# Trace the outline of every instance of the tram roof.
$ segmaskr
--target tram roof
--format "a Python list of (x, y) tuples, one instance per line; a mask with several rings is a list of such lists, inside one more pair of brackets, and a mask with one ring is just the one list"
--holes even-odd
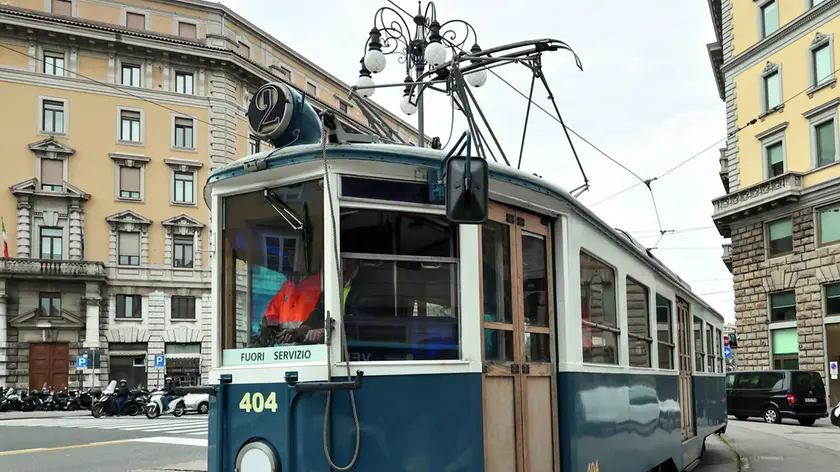
[[(574, 211), (610, 236), (687, 293), (694, 301), (722, 320), (723, 316), (693, 292), (689, 284), (646, 249), (626, 231), (612, 227), (586, 206), (562, 187), (540, 177), (511, 167), (489, 161), (490, 179), (514, 184), (552, 197), (567, 203)], [(376, 162), (387, 162), (438, 168), (446, 155), (446, 151), (398, 144), (380, 144), (356, 143), (352, 144), (327, 144), (328, 159), (349, 159)], [(322, 145), (318, 143), (269, 150), (242, 158), (215, 169), (210, 175), (205, 190), (205, 201), (210, 208), (210, 190), (213, 185), (224, 180), (250, 174), (254, 171), (246, 170), (247, 165), (264, 159), (266, 169), (322, 159)]]

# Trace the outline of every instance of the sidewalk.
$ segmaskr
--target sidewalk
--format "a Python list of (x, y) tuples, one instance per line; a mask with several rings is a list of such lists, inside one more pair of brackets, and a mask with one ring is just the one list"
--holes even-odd
[(38, 419), (61, 418), (87, 416), (91, 416), (91, 412), (88, 410), (80, 410), (78, 411), (51, 411), (15, 412), (4, 412), (0, 413), (0, 423), (1, 425), (3, 420), (31, 419)]
[(146, 469), (137, 469), (129, 472), (207, 472), (207, 460), (199, 460), (186, 463), (164, 466)]
[(730, 445), (726, 443), (726, 437), (724, 434), (722, 439), (717, 435), (711, 435), (706, 440), (706, 452), (700, 463), (694, 470), (694, 472), (740, 472), (739, 463), (740, 459), (738, 455)]

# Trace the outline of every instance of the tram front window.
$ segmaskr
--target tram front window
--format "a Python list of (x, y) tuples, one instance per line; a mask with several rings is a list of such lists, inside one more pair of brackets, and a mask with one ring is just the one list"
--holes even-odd
[(224, 227), (222, 234), (223, 345), (225, 349), (271, 347), (283, 344), (303, 344), (323, 342), (323, 337), (307, 336), (306, 321), (320, 317), (323, 326), (323, 291), (322, 272), (324, 252), (324, 196), (323, 181), (319, 179), (270, 189), (268, 198), (263, 190), (224, 198)]
[(345, 323), (351, 361), (459, 359), (457, 286), (458, 272), (455, 228), (441, 216), (343, 208), (341, 218), (341, 254), (344, 267), (352, 267), (353, 277), (346, 286), (345, 309)]

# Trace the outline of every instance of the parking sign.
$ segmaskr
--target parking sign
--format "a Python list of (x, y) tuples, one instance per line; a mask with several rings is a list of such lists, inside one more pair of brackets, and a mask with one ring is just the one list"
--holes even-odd
[(165, 365), (165, 356), (163, 355), (155, 355), (154, 360), (154, 367), (157, 368), (163, 368)]
[(80, 370), (89, 368), (88, 367), (88, 358), (83, 356), (78, 356), (76, 360), (76, 368)]

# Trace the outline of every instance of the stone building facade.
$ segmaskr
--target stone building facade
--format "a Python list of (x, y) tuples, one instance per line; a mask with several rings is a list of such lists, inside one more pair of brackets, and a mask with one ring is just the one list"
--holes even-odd
[(833, 404), (840, 402), (840, 378), (829, 370), (832, 362), (840, 362), (840, 122), (836, 67), (840, 60), (840, 52), (833, 40), (840, 31), (840, 0), (813, 2), (708, 0), (717, 40), (707, 46), (719, 95), (726, 105), (727, 146), (720, 150), (720, 175), (725, 194), (713, 200), (713, 219), (720, 234), (732, 241), (724, 246), (723, 260), (734, 276), (735, 331), (738, 343), (736, 369), (800, 369), (821, 372)]
[[(378, 134), (388, 141), (416, 142), (416, 131), (400, 119), (372, 102), (365, 111), (348, 99), (349, 86), (220, 3), (200, 0), (10, 0), (0, 3), (0, 94), (5, 112), (0, 115), (0, 141), (4, 143), (0, 199), (0, 213), (8, 235), (10, 259), (0, 258), (0, 385), (39, 389), (43, 382), (59, 388), (103, 383), (113, 378), (125, 378), (134, 384), (153, 385), (170, 373), (196, 383), (206, 380), (209, 368), (211, 312), (210, 269), (213, 255), (209, 210), (203, 199), (203, 183), (214, 168), (269, 147), (249, 134), (245, 114), (252, 95), (264, 82), (279, 80), (299, 90), (318, 111), (332, 111), (348, 132)], [(77, 372), (74, 361), (83, 349), (99, 349), (102, 363), (97, 372)], [(168, 361), (163, 369), (154, 367), (154, 357), (163, 353)], [(354, 78), (356, 65), (347, 70)]]

